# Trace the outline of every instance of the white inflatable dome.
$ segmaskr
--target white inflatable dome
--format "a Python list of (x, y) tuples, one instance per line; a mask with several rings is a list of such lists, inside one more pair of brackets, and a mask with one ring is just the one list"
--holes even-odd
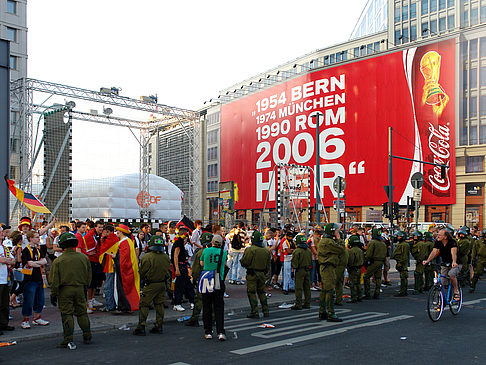
[(146, 205), (152, 219), (177, 220), (181, 218), (181, 207), (182, 197), (181, 190), (171, 182), (161, 177), (154, 175), (149, 175), (149, 193), (141, 193), (139, 187), (139, 173), (134, 173), (120, 176), (97, 179), (82, 180), (73, 182), (72, 197), (72, 210), (73, 218), (85, 219), (90, 218), (104, 218), (133, 219), (140, 218), (140, 203)]

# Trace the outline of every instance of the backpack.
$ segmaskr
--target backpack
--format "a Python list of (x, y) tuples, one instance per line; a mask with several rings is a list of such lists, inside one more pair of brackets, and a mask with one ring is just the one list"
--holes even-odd
[(239, 232), (234, 234), (232, 239), (231, 241), (231, 245), (232, 249), (237, 250), (238, 250), (242, 249), (243, 245), (242, 246), (241, 238)]

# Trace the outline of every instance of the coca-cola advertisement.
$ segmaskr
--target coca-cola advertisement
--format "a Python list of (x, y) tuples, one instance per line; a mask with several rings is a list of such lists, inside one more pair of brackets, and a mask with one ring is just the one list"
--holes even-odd
[[(446, 177), (442, 179), (440, 167), (395, 158), (393, 180), (395, 201), (405, 204), (408, 196), (414, 195), (409, 178), (417, 171), (423, 172), (425, 180), (421, 204), (455, 204), (454, 108), (455, 82), (455, 40), (441, 42), (365, 59), (303, 74), (222, 106), (221, 123), (221, 181), (235, 181), (238, 188), (238, 198), (235, 209), (258, 209), (264, 206), (275, 207), (278, 170), (276, 164), (306, 166), (311, 168), (310, 182), (311, 204), (315, 203), (317, 188), (315, 182), (318, 178), (324, 206), (331, 206), (338, 195), (333, 186), (334, 179), (339, 175), (346, 179), (346, 206), (380, 205), (388, 199), (383, 186), (388, 184), (388, 129), (393, 128), (393, 155), (447, 165)], [(316, 123), (319, 119), (319, 154), (320, 176), (316, 177)]]

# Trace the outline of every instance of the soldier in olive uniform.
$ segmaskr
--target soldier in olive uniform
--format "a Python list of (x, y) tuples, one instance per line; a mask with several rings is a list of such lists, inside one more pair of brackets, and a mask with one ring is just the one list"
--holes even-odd
[(202, 297), (198, 290), (198, 283), (199, 279), (202, 269), (200, 263), (200, 258), (203, 252), (203, 249), (209, 246), (211, 246), (211, 243), (213, 236), (211, 233), (206, 232), (201, 235), (200, 240), (201, 244), (204, 248), (197, 251), (193, 259), (192, 270), (191, 269), (192, 281), (196, 291), (195, 295), (193, 312), (191, 317), (184, 323), (187, 326), (198, 327), (199, 323), (198, 321), (202, 308)]
[[(295, 305), (290, 308), (293, 310), (309, 309), (311, 300), (310, 279), (310, 275), (309, 271), (312, 266), (312, 253), (307, 244), (306, 237), (302, 234), (298, 234), (295, 239), (297, 248), (294, 250), (291, 261), (292, 273), (295, 279), (295, 294), (296, 298)], [(302, 293), (304, 293), (304, 304), (302, 307)]]
[(460, 257), (462, 268), (460, 274), (462, 287), (465, 283), (469, 283), (470, 272), (469, 267), (469, 259), (472, 249), (472, 245), (470, 240), (468, 237), (469, 233), (469, 229), (467, 226), (463, 226), (457, 232), (459, 240), (458, 241), (458, 256)]
[(335, 270), (339, 263), (340, 256), (344, 254), (345, 247), (338, 241), (341, 241), (340, 233), (339, 229), (342, 225), (334, 223), (329, 223), (324, 227), (325, 237), (321, 239), (318, 245), (318, 260), (319, 262), (322, 285), (319, 302), (320, 306), (319, 311), (319, 320), (326, 320), (330, 322), (340, 322), (343, 320), (336, 316), (334, 309), (335, 293), (336, 275)]
[(269, 251), (264, 245), (262, 235), (259, 231), (255, 230), (252, 235), (251, 239), (252, 245), (246, 248), (240, 262), (241, 265), (247, 269), (247, 293), (251, 308), (251, 313), (246, 317), (251, 318), (259, 318), (257, 294), (260, 300), (264, 317), (269, 317), (269, 312), (265, 288), (265, 279), (271, 267), (271, 256)]
[(354, 235), (349, 238), (348, 243), (350, 247), (347, 268), (349, 276), (349, 284), (351, 292), (351, 299), (346, 303), (355, 303), (361, 300), (361, 288), (360, 284), (361, 272), (361, 268), (364, 263), (364, 255), (363, 251), (359, 247), (360, 243), (360, 239), (358, 235)]
[(406, 241), (407, 237), (406, 233), (402, 231), (397, 231), (396, 235), (398, 243), (393, 253), (393, 257), (392, 258), (396, 260), (396, 268), (400, 275), (400, 289), (399, 293), (393, 295), (397, 297), (407, 296), (408, 278), (409, 249), (409, 245)]
[(422, 262), (426, 260), (430, 254), (428, 250), (427, 244), (423, 241), (423, 237), (422, 233), (418, 231), (413, 231), (412, 236), (414, 242), (413, 249), (411, 249), (411, 253), (416, 262), (414, 273), (414, 294), (423, 293), (424, 287), (424, 276), (425, 268)]
[[(339, 240), (338, 243), (341, 244), (344, 249), (343, 254), (339, 256), (339, 261), (335, 271), (336, 273), (336, 284), (335, 293), (336, 291), (335, 305), (339, 306), (343, 306), (343, 294), (344, 276), (344, 272), (346, 268), (348, 261), (349, 254), (345, 244), (343, 240)], [(341, 237), (344, 237), (344, 233), (341, 231)]]
[(372, 228), (372, 239), (367, 246), (365, 256), (365, 261), (368, 265), (363, 278), (364, 282), (364, 288), (365, 294), (364, 299), (371, 299), (370, 290), (370, 280), (373, 275), (375, 283), (375, 289), (373, 299), (378, 299), (380, 294), (382, 271), (387, 252), (386, 244), (383, 241), (380, 230), (376, 228)]
[(149, 251), (140, 259), (140, 276), (144, 283), (140, 299), (139, 320), (139, 324), (133, 333), (134, 335), (145, 336), (145, 328), (150, 306), (153, 303), (156, 313), (156, 321), (150, 333), (158, 334), (162, 333), (162, 329), (164, 314), (164, 301), (166, 289), (166, 281), (169, 273), (170, 261), (168, 256), (165, 252), (165, 246), (161, 236), (154, 235), (150, 239), (147, 246)]
[(474, 275), (472, 279), (470, 292), (473, 293), (475, 290), (478, 281), (483, 272), (486, 265), (486, 229), (482, 231), (482, 238), (477, 240), (474, 245), (472, 252), (472, 262), (475, 263), (474, 270)]
[[(431, 262), (424, 266), (425, 282), (424, 290), (427, 291), (433, 286), (434, 273), (435, 271), (434, 267)], [(424, 242), (426, 257), (428, 258), (430, 254), (433, 250), (434, 245), (433, 240), (433, 234), (430, 232), (425, 232), (424, 234), (424, 238), (425, 242)]]
[(50, 282), (51, 302), (53, 306), (56, 306), (58, 301), (61, 314), (64, 336), (64, 340), (57, 346), (63, 348), (76, 349), (76, 345), (73, 342), (74, 322), (73, 315), (77, 316), (77, 322), (83, 333), (83, 342), (87, 344), (91, 343), (91, 339), (90, 322), (87, 313), (85, 288), (90, 284), (92, 275), (90, 262), (86, 255), (74, 251), (79, 242), (73, 233), (65, 233), (60, 236), (59, 243), (59, 247), (63, 249), (63, 254), (54, 261), (51, 268), (49, 278)]

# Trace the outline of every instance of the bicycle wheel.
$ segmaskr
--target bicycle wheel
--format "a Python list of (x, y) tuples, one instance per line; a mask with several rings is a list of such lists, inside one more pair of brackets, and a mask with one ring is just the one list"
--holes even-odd
[(427, 301), (427, 310), (429, 318), (434, 322), (438, 321), (443, 313), (443, 295), (441, 289), (439, 285), (434, 285), (429, 291)]
[(460, 299), (456, 300), (454, 298), (449, 302), (449, 306), (450, 310), (453, 315), (457, 315), (460, 311), (462, 307), (463, 296), (462, 295), (462, 288), (459, 286)]

